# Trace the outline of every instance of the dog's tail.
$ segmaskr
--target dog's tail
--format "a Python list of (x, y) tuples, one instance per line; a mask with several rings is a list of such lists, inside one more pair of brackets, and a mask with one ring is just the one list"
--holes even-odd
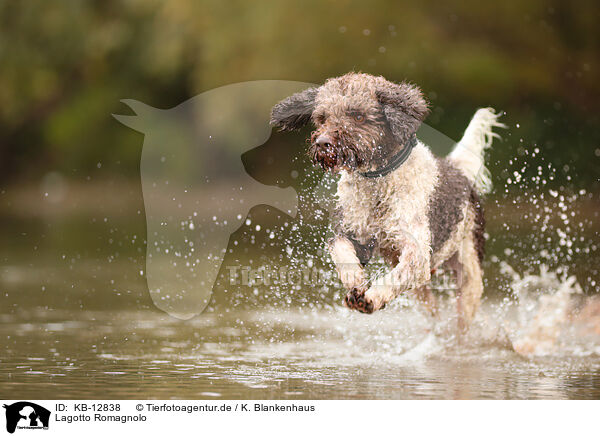
[(496, 114), (492, 108), (483, 108), (477, 110), (467, 128), (462, 138), (457, 144), (448, 157), (458, 168), (462, 170), (469, 179), (475, 186), (478, 192), (482, 194), (491, 192), (492, 188), (491, 175), (489, 171), (485, 166), (484, 155), (486, 149), (490, 148), (494, 137), (500, 136), (492, 131), (492, 127), (507, 127), (498, 121), (501, 114)]

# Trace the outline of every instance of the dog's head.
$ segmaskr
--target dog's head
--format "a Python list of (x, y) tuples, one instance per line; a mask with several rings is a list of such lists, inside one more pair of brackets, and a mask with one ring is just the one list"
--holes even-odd
[(312, 121), (316, 129), (312, 132), (309, 154), (315, 164), (333, 172), (343, 169), (349, 171), (358, 170), (362, 171), (371, 170), (401, 150), (416, 131), (428, 113), (427, 103), (418, 87), (407, 83), (394, 84), (383, 78), (359, 73), (350, 73), (340, 77), (329, 79), (320, 87), (311, 88), (291, 96), (274, 106), (270, 123), (284, 130), (291, 130), (300, 128)]

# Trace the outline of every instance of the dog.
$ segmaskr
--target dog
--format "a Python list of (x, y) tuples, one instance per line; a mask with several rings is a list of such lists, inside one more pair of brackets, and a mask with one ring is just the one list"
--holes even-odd
[[(481, 196), (491, 189), (490, 173), (483, 165), (484, 152), (498, 135), (492, 131), (493, 127), (502, 125), (493, 109), (478, 109), (460, 141), (446, 158), (436, 157), (427, 146), (416, 138), (416, 132), (430, 111), (420, 88), (407, 82), (393, 83), (384, 78), (362, 73), (349, 73), (339, 77), (328, 79), (322, 86), (310, 88), (286, 98), (272, 108), (271, 124), (282, 130), (296, 130), (311, 122), (316, 126), (311, 135), (308, 153), (313, 162), (327, 171), (340, 174), (333, 217), (334, 236), (327, 245), (343, 286), (348, 290), (344, 302), (347, 307), (367, 314), (379, 310), (403, 292), (412, 292), (435, 314), (435, 299), (428, 285), (435, 270), (442, 267), (456, 270), (458, 292), (457, 305), (459, 328), (466, 329), (475, 315), (483, 292), (482, 261), (484, 254), (484, 219)], [(369, 282), (363, 268), (378, 251), (391, 268), (388, 273)]]

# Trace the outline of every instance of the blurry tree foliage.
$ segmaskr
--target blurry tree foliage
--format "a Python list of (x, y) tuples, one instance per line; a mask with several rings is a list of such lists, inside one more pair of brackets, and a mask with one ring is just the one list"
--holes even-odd
[(137, 175), (141, 143), (140, 135), (115, 122), (110, 113), (128, 113), (118, 100), (129, 97), (160, 108), (170, 108), (204, 91), (231, 83), (250, 80), (279, 79), (318, 83), (351, 70), (380, 74), (394, 81), (409, 80), (420, 85), (431, 102), (432, 112), (427, 123), (457, 140), (475, 108), (489, 105), (507, 112), (505, 120), (511, 128), (491, 154), (492, 165), (500, 168), (509, 157), (537, 145), (546, 161), (571, 175), (575, 185), (598, 188), (600, 83), (598, 79), (600, 34), (600, 3), (596, 0), (538, 0), (495, 2), (468, 0), (397, 2), (389, 0), (361, 1), (246, 1), (66, 0), (51, 2), (45, 0), (1, 1), (0, 11), (0, 177), (5, 180), (16, 177), (33, 177), (51, 168), (73, 177), (82, 177), (99, 162), (116, 172), (132, 176)]

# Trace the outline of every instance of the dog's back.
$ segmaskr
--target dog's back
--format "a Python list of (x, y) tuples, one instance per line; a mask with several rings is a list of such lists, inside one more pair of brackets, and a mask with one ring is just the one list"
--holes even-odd
[[(478, 307), (483, 290), (482, 269), (485, 242), (484, 233), (485, 221), (480, 196), (490, 192), (492, 188), (490, 171), (485, 167), (484, 156), (485, 150), (491, 147), (492, 139), (500, 136), (492, 131), (493, 127), (506, 127), (498, 121), (499, 115), (490, 108), (483, 108), (475, 113), (462, 138), (448, 157), (442, 160), (439, 166), (440, 173), (445, 172), (447, 177), (462, 180), (460, 188), (454, 187), (454, 196), (463, 194), (466, 198), (457, 204), (464, 204), (464, 219), (457, 225), (463, 229), (464, 233), (456, 232), (456, 240), (450, 241), (433, 256), (433, 262), (440, 264), (444, 262), (457, 269), (457, 276), (459, 289), (458, 298), (459, 322), (463, 328), (471, 321)], [(431, 231), (435, 235), (435, 228)]]

